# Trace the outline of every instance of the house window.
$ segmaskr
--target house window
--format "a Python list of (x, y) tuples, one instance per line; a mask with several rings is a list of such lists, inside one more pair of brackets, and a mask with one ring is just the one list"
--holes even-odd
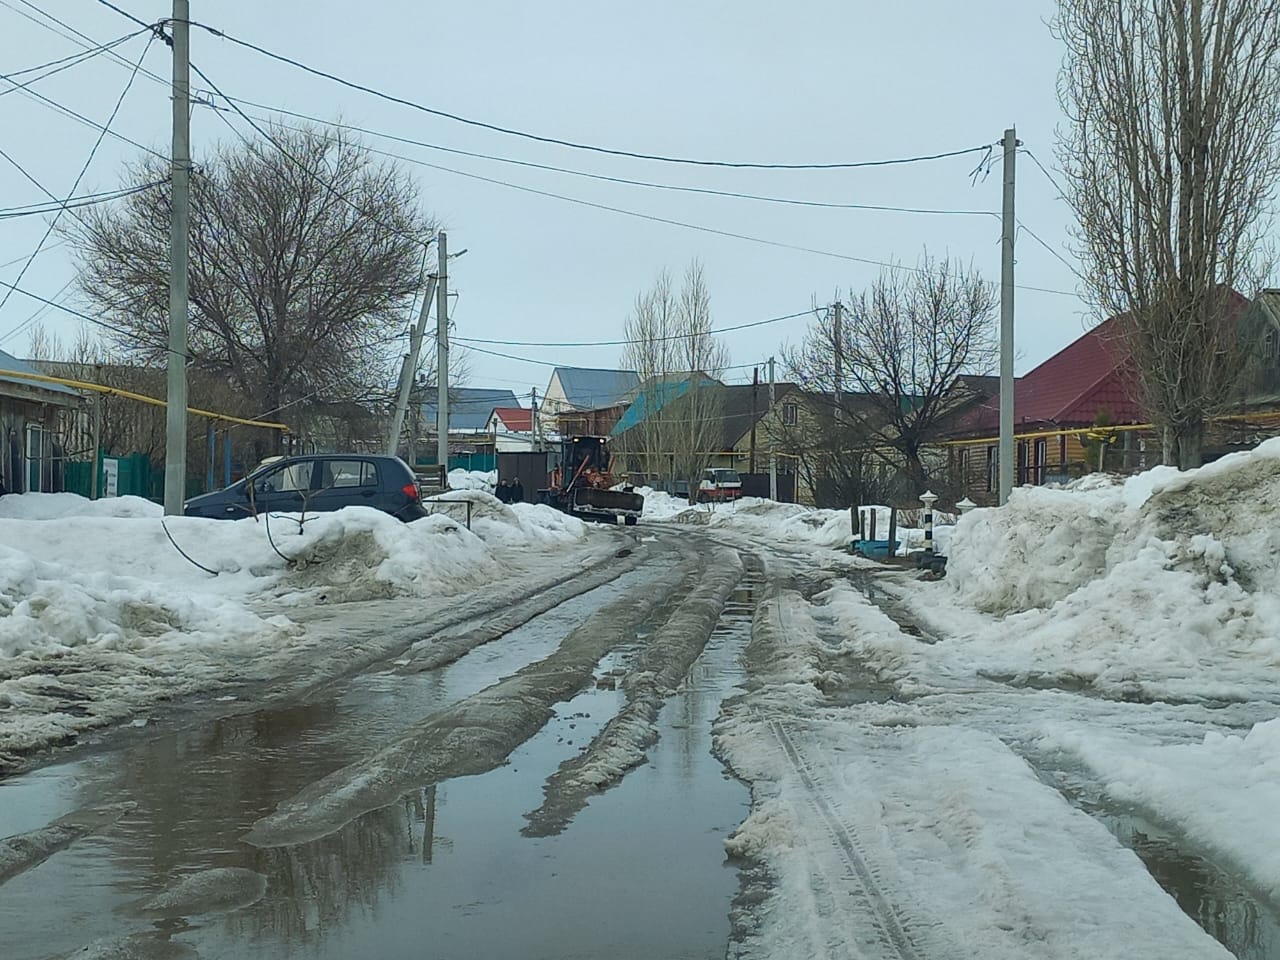
[(786, 426), (796, 426), (798, 418), (798, 409), (796, 403), (785, 403), (782, 407), (782, 423)]
[(986, 449), (986, 492), (991, 493), (996, 491), (998, 487), (998, 461), (997, 448), (989, 445)]

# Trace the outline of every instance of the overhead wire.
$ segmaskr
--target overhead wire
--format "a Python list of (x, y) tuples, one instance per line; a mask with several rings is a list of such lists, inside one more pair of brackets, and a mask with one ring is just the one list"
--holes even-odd
[(168, 184), (168, 180), (157, 180), (130, 187), (90, 194), (86, 194), (63, 201), (52, 201), (6, 208), (0, 208), (0, 219), (10, 219), (68, 210), (73, 210), (114, 201)]
[(1031, 149), (1023, 147), (1020, 151), (1026, 154), (1040, 171), (1059, 193), (1059, 199), (1067, 200), (1067, 194), (1050, 172), (1041, 162)]
[[(263, 131), (259, 124), (264, 118), (253, 118), (239, 107), (240, 103), (340, 129), (347, 129), (386, 139), (449, 153), (555, 172), (607, 182), (612, 182), (649, 188), (729, 197), (771, 203), (838, 209), (858, 209), (915, 214), (978, 216), (999, 216), (992, 211), (972, 210), (956, 210), (888, 205), (844, 203), (787, 198), (662, 183), (596, 174), (590, 172), (446, 147), (353, 125), (320, 120), (314, 116), (228, 96), (193, 64), (193, 69), (231, 109), (255, 130), (279, 148), (278, 142)], [(458, 176), (619, 214), (746, 241), (895, 270), (918, 272), (918, 268), (903, 264), (864, 258), (722, 230), (704, 225), (689, 223), (555, 193), (447, 167), (416, 158), (371, 148), (371, 152)], [(802, 169), (820, 169), (832, 166), (843, 168), (870, 167), (926, 161), (991, 149), (988, 145), (898, 160), (862, 161), (832, 165), (790, 165), (743, 163), (719, 161), (687, 161), (696, 165)], [(192, 21), (192, 25), (277, 59), (277, 55), (204, 24)], [(1074, 292), (1017, 283), (1019, 289), (1062, 296), (1077, 297)], [(366, 89), (361, 86), (295, 62), (294, 65), (357, 89)], [(98, 1), (139, 25), (142, 21), (106, 0)], [(654, 155), (635, 155), (645, 159), (658, 159), (684, 163), (681, 159)], [(364, 92), (391, 99), (398, 99), (370, 88)], [(632, 155), (626, 151), (617, 151), (601, 148), (600, 152)], [(405, 101), (409, 104), (433, 113), (431, 108)], [(212, 103), (204, 103), (219, 113), (223, 109)], [(243, 135), (228, 125), (242, 140)], [(553, 138), (546, 138), (551, 142), (560, 142)], [(519, 136), (520, 131), (509, 131)], [(282, 125), (286, 129), (298, 129)]]
[[(542, 143), (601, 154), (674, 164), (727, 168), (783, 170), (841, 170), (902, 165), (940, 160), (990, 150), (993, 144), (987, 143), (924, 155), (861, 161), (807, 162), (801, 163), (715, 160), (672, 156), (620, 149), (534, 133), (464, 116), (436, 108), (362, 84), (283, 55), (199, 21), (189, 21), (191, 26), (204, 30), (214, 36), (305, 72), (360, 92), (427, 114), (496, 133)], [(107, 0), (98, 1), (135, 22), (140, 21)]]
[[(102, 44), (94, 38), (28, 0), (17, 0), (22, 4), (45, 19), (39, 19), (15, 7), (7, 0), (0, 0), (0, 5), (4, 6), (45, 30), (72, 42), (81, 44), (86, 49), (94, 49)], [(143, 67), (140, 71), (141, 75), (168, 89), (171, 85), (171, 80)], [(132, 68), (132, 63), (111, 49), (105, 51), (107, 58), (128, 69)], [(153, 25), (129, 14), (124, 14), (133, 22), (148, 29), (154, 29)]]
[[(80, 50), (75, 53), (35, 66), (12, 71), (6, 74), (0, 74), (0, 78), (7, 80), (15, 85), (8, 89), (0, 92), (1, 97), (27, 87), (94, 58), (141, 34), (144, 30), (137, 30), (109, 42)], [(44, 71), (38, 76), (19, 84), (14, 82), (14, 78), (30, 73)]]
[(167, 162), (169, 157), (127, 136), (106, 128), (97, 122), (45, 95), (17, 84), (12, 81), (5, 81), (19, 88), (22, 94), (41, 103), (59, 113), (113, 138)]
[[(658, 342), (687, 339), (688, 334), (674, 334), (674, 335), (637, 339), (604, 340), (598, 341), (572, 341), (556, 342), (505, 340), (474, 338), (452, 335), (449, 341), (470, 344), (486, 344), (515, 347), (519, 346), (540, 347), (557, 347), (561, 348), (576, 347), (626, 346), (642, 343)], [(812, 314), (812, 307), (802, 311), (772, 318), (725, 327), (708, 329), (706, 333), (711, 336), (769, 325)]]
[[(918, 273), (922, 270), (910, 265), (861, 257), (754, 236), (601, 203), (461, 170), (413, 157), (368, 146), (369, 152), (408, 163), (482, 182), (561, 201), (645, 220), (759, 244), (875, 266), (885, 269)], [(232, 98), (215, 87), (214, 92), (231, 106), (232, 110), (261, 132), (255, 120), (266, 122), (245, 113)], [(1017, 283), (1018, 289), (1071, 297), (1078, 296), (1073, 292)], [(999, 216), (989, 211), (971, 211), (984, 216)], [(282, 123), (282, 129), (300, 129)], [(998, 286), (998, 281), (983, 281), (992, 286)], [(225, 111), (215, 106), (215, 112), (220, 115)]]
[[(368, 219), (394, 234), (424, 246), (429, 246), (436, 241), (434, 236), (424, 239), (377, 218), (328, 180), (321, 176), (296, 157), (256, 121), (233, 103), (232, 108), (258, 135), (273, 146), (294, 165), (362, 216)], [(189, 66), (219, 97), (226, 98), (219, 88), (194, 62)], [(226, 124), (246, 145), (251, 146), (250, 140), (220, 112), (216, 113)]]
[[(110, 114), (98, 137), (93, 144), (68, 193), (67, 199), (62, 201), (64, 205), (72, 198), (81, 181), (91, 165), (106, 134), (115, 120), (124, 101), (132, 86), (138, 71), (155, 38), (152, 32), (139, 56), (134, 70), (117, 98)], [(36, 247), (16, 277), (15, 284), (20, 283), (32, 263), (56, 227), (65, 206), (57, 210)], [(11, 287), (0, 300), (0, 311), (4, 308), (13, 292)], [(0, 338), (0, 342), (17, 333), (18, 328)]]
[[(0, 286), (70, 315), (81, 319), (121, 336), (137, 340), (143, 346), (157, 349), (168, 350), (165, 344), (151, 344), (141, 338), (134, 332), (113, 324), (97, 316), (91, 315), (3, 280), (0, 280)], [(184, 354), (185, 359), (192, 359), (189, 354)]]
[[(228, 101), (309, 122), (443, 153), (573, 176), (603, 182), (662, 190), (803, 207), (930, 215), (976, 216), (1000, 217), (997, 212), (983, 210), (926, 208), (895, 205), (808, 200), (659, 182), (600, 174), (577, 169), (450, 147), (343, 122), (326, 120), (307, 114), (223, 94), (223, 98)], [(224, 109), (211, 102), (201, 102), (203, 106), (217, 110)]]

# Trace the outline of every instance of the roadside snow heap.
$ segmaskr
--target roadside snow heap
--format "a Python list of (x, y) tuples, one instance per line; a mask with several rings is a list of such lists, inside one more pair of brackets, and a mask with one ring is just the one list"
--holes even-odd
[[(232, 521), (162, 516), (158, 506), (136, 498), (114, 498), (94, 502), (69, 494), (0, 496), (0, 757), (125, 715), (139, 705), (246, 677), (263, 679), (288, 666), (303, 631), (291, 618), (315, 603), (409, 597), (439, 601), (523, 572), (523, 559), (588, 537), (583, 523), (545, 507), (502, 504), (484, 492), (450, 493), (448, 511), (406, 524), (372, 508), (353, 508), (301, 518), (283, 513)], [(469, 503), (472, 529), (465, 527)]]
[(987, 669), (1006, 674), (1071, 673), (1087, 683), (1110, 686), (1141, 682), (1142, 692), (1176, 696), (1179, 691), (1213, 696), (1205, 681), (1221, 680), (1217, 696), (1247, 696), (1241, 684), (1262, 682), (1258, 666), (1280, 666), (1280, 442), (1278, 438), (1187, 473), (1163, 466), (1121, 482), (1103, 477), (1088, 478), (1065, 489), (1017, 488), (1004, 508), (973, 511), (956, 526), (945, 583), (931, 586), (924, 594), (946, 603), (946, 594), (983, 613), (1004, 618), (991, 630), (973, 632), (967, 640), (986, 641)]
[(789, 542), (840, 549), (847, 548), (851, 536), (851, 523), (848, 511), (817, 510), (804, 506), (751, 497), (725, 504), (691, 506), (687, 501), (646, 487), (636, 488), (645, 498), (644, 518), (690, 524), (702, 524), (751, 537), (767, 537), (771, 543)]

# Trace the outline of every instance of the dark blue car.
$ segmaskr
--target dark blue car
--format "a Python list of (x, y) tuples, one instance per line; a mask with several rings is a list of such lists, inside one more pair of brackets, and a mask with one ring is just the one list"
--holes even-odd
[(266, 511), (294, 513), (335, 511), (347, 506), (370, 506), (408, 522), (428, 515), (421, 502), (417, 482), (409, 466), (398, 457), (366, 454), (315, 454), (282, 458), (263, 466), (248, 477), (222, 490), (195, 497), (186, 501), (184, 512), (187, 516), (227, 519), (238, 519)]

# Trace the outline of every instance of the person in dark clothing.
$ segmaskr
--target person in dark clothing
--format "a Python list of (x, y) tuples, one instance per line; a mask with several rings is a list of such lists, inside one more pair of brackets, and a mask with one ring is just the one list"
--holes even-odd
[(504, 477), (500, 482), (496, 490), (495, 494), (498, 500), (505, 504), (510, 503), (512, 490), (509, 480)]
[(520, 503), (524, 502), (524, 491), (523, 486), (518, 476), (512, 483), (510, 490), (510, 503)]

